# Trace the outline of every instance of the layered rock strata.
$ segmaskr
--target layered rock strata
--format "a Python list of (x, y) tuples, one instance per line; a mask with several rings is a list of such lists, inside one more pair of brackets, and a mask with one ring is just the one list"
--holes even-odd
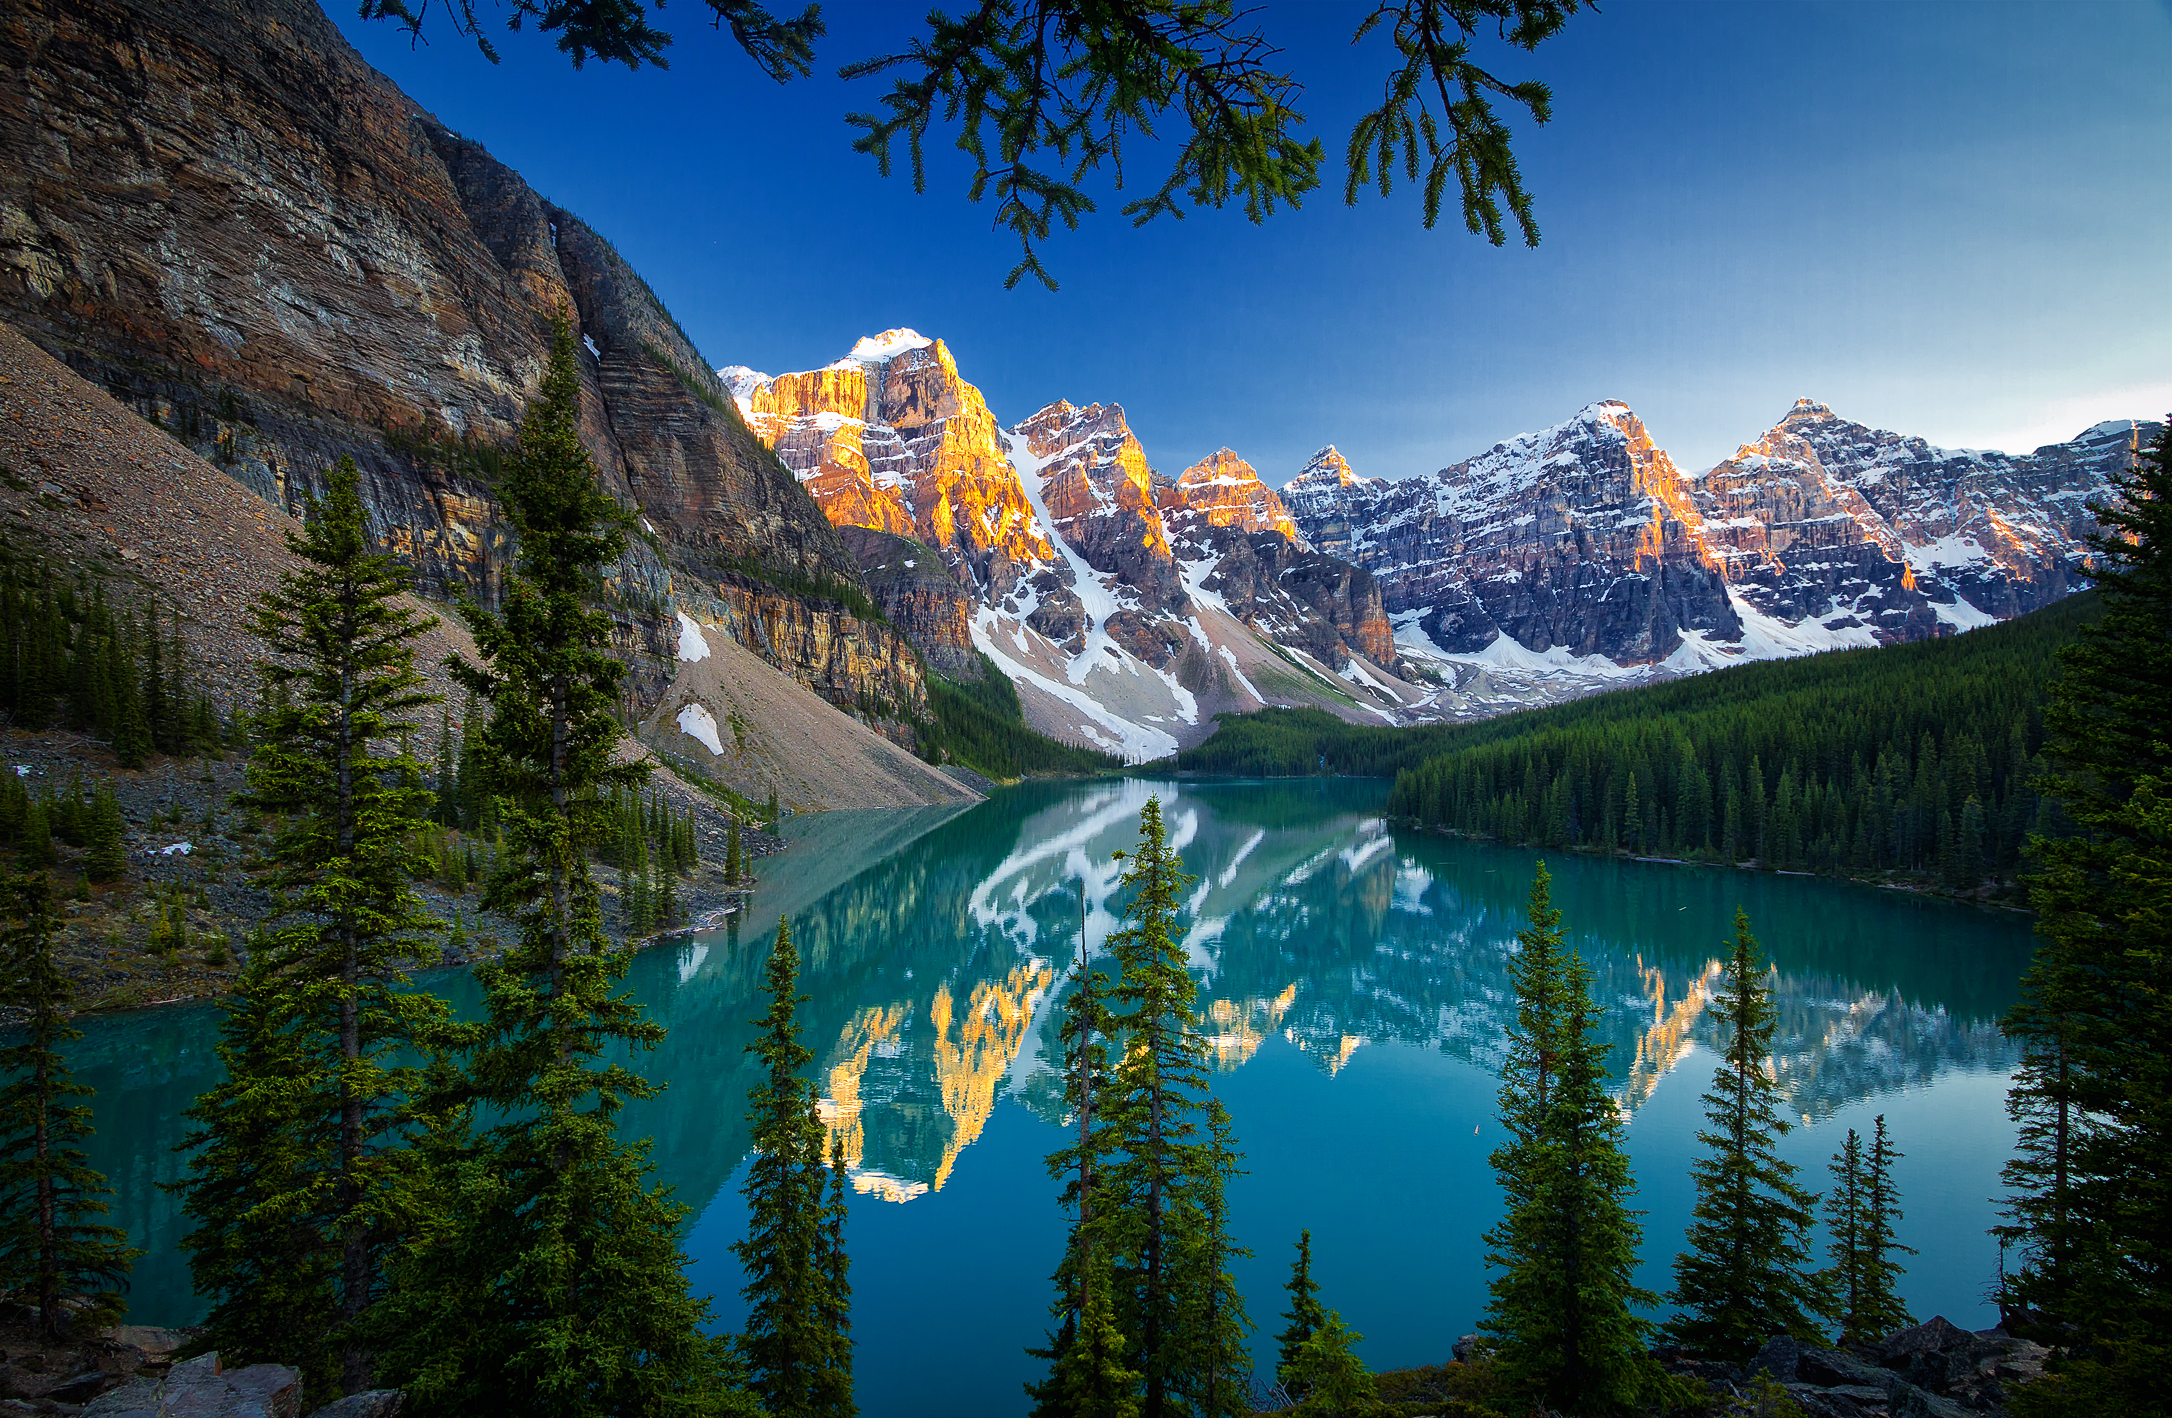
[[(316, 7), (301, 0), (25, 0), (0, 19), (0, 312), (77, 370), (168, 427), (258, 494), (293, 510), (341, 455), (361, 466), (373, 536), (411, 564), (424, 594), (494, 600), (514, 547), (490, 484), (543, 371), (554, 316), (568, 317), (582, 353), (582, 434), (608, 489), (642, 515), (646, 533), (611, 576), (624, 646), (652, 688), (668, 676), (666, 603), (683, 589), (764, 604), (745, 623), (827, 616), (823, 635), (774, 638), (779, 664), (840, 702), (921, 703), (917, 664), (894, 630), (843, 610), (864, 589), (851, 556), (796, 480), (753, 435), (698, 353), (639, 277), (588, 226), (542, 199), (478, 145), (447, 130), (363, 62)], [(841, 658), (816, 644), (841, 638), (855, 647)]]

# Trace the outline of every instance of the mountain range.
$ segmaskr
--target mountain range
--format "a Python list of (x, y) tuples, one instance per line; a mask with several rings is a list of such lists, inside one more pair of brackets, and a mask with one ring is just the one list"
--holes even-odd
[(1145, 757), (1198, 741), (1218, 711), (1307, 702), (1388, 723), (1437, 722), (1755, 659), (1949, 634), (2026, 613), (2087, 582), (2092, 502), (2155, 430), (2138, 420), (2106, 423), (2027, 455), (1949, 450), (1849, 421), (1809, 399), (1713, 469), (1681, 471), (1626, 404), (1608, 401), (1419, 479), (1364, 478), (1331, 446), (1275, 489), (1228, 447), (1172, 476), (1155, 470), (1119, 405), (1054, 403), (1004, 427), (943, 343), (908, 329), (868, 336), (824, 370), (769, 376), (738, 365), (718, 371), (756, 435), (775, 449), (831, 520), (854, 531), (886, 609), (947, 675), (975, 677), (974, 650), (1019, 684), (1033, 722), (1058, 735)]
[[(1220, 713), (1290, 703), (1379, 724), (1459, 719), (1739, 660), (1947, 633), (2030, 610), (2087, 580), (2089, 505), (2153, 427), (2115, 422), (2028, 455), (1953, 452), (1856, 424), (1807, 401), (1715, 469), (1681, 471), (1624, 404), (1605, 402), (1423, 478), (1364, 478), (1330, 447), (1277, 489), (1227, 447), (1174, 474), (1158, 470), (1115, 402), (994, 412), (942, 341), (900, 329), (869, 336), (824, 369), (772, 376), (709, 364), (652, 290), (603, 237), (373, 71), (310, 0), (16, 0), (0, 22), (0, 317), (207, 468), (295, 513), (340, 456), (361, 466), (373, 535), (409, 563), (426, 598), (495, 600), (515, 541), (492, 484), (561, 317), (580, 347), (583, 436), (608, 490), (639, 514), (641, 532), (604, 586), (642, 736), (756, 797), (774, 788), (799, 806), (938, 801), (972, 793), (971, 778), (924, 771), (904, 752), (931, 710), (926, 678), (1009, 677), (1033, 727), (1140, 761), (1199, 742)], [(865, 773), (818, 780), (801, 769), (823, 741), (851, 742)], [(118, 568), (126, 547), (69, 531), (79, 554)], [(51, 471), (78, 453), (62, 437), (42, 444)]]

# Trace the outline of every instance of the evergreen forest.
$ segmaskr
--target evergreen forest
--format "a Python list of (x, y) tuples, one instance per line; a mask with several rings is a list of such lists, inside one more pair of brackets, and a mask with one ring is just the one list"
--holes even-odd
[(1467, 835), (1535, 846), (1750, 864), (1771, 869), (1909, 877), (1958, 892), (2015, 880), (2031, 833), (2062, 836), (2072, 825), (2036, 785), (2046, 772), (2044, 711), (2062, 650), (2103, 612), (2098, 596), (2086, 592), (2024, 617), (1960, 637), (1753, 664), (1464, 725), (1398, 730), (1346, 725), (1319, 710), (1273, 710), (1226, 719), (1212, 739), (1180, 756), (1184, 770), (1272, 775), (1322, 772), (1395, 777), (1390, 814)]

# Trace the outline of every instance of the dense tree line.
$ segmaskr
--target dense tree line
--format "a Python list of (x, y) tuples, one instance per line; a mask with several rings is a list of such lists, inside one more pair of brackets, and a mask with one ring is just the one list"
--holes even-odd
[(1930, 877), (1955, 890), (2017, 873), (2029, 834), (2067, 830), (2056, 803), (2041, 797), (2044, 695), (2060, 651), (2100, 610), (2090, 595), (1965, 637), (1749, 667), (1516, 716), (1398, 775), (1389, 811), (1470, 835), (1538, 845), (1758, 863), (1769, 868), (1842, 872), (1894, 871)]
[(31, 730), (68, 727), (109, 743), (124, 767), (141, 767), (151, 751), (187, 757), (220, 749), (232, 732), (195, 679), (177, 612), (165, 618), (151, 599), (135, 605), (114, 604), (104, 582), (80, 573), (72, 580), (60, 576), (47, 564), (12, 555), (0, 546), (0, 709), (15, 727)]
[(1015, 685), (983, 656), (983, 678), (977, 682), (954, 682), (933, 674), (928, 677), (929, 716), (913, 724), (916, 752), (928, 763), (956, 762), (995, 780), (1013, 779), (1034, 773), (1087, 774), (1114, 770), (1121, 762), (1111, 755), (1057, 741), (1027, 727)]

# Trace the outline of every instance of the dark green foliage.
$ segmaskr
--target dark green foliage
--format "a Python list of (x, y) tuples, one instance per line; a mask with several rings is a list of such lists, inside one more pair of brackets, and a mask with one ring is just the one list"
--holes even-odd
[(1882, 1113), (1875, 1120), (1873, 1139), (1867, 1157), (1858, 1134), (1850, 1128), (1841, 1152), (1835, 1154), (1830, 1168), (1834, 1184), (1826, 1199), (1830, 1255), (1835, 1263), (1826, 1275), (1842, 1342), (1872, 1343), (1914, 1323), (1895, 1291), (1903, 1267), (1895, 1257), (1916, 1252), (1894, 1240), (1893, 1222), (1901, 1218), (1890, 1164), (1903, 1155), (1891, 1146)]
[(1208, 1137), (1203, 1156), (1205, 1165), (1181, 1217), (1175, 1287), (1185, 1298), (1185, 1347), (1188, 1352), (1176, 1393), (1185, 1411), (1199, 1418), (1249, 1418), (1253, 1411), (1250, 1396), (1251, 1361), (1246, 1342), (1253, 1328), (1230, 1268), (1233, 1260), (1251, 1257), (1250, 1249), (1236, 1245), (1228, 1234), (1227, 1183), (1240, 1172), (1229, 1119), (1220, 1101), (1209, 1099), (1206, 1111)]
[[(1840, 872), (1900, 871), (1961, 891), (2015, 875), (2026, 836), (2045, 827), (2037, 789), (2043, 696), (2059, 650), (2097, 615), (2100, 603), (2089, 594), (2014, 621), (1954, 638), (1739, 667), (1434, 733), (1424, 763), (1398, 771), (1389, 811), (1469, 835), (1540, 845), (1757, 862), (1767, 867)], [(1185, 757), (1196, 763), (1214, 747), (1212, 741)]]
[(1355, 1344), (1364, 1337), (1350, 1330), (1337, 1312), (1329, 1310), (1283, 1370), (1282, 1380), (1290, 1394), (1300, 1397), (1295, 1411), (1307, 1418), (1366, 1418), (1377, 1410), (1376, 1382), (1355, 1354)]
[(609, 655), (610, 620), (587, 603), (598, 570), (623, 552), (626, 514), (602, 492), (576, 423), (579, 382), (568, 325), (559, 321), (541, 396), (531, 405), (499, 490), (520, 542), (499, 614), (462, 606), (485, 664), (455, 663), (454, 672), (488, 709), (474, 765), (506, 842), (484, 900), (521, 932), (502, 960), (477, 965), (485, 1016), (460, 1038), (462, 1073), (440, 1065), (424, 1096), (435, 1117), (429, 1140), (433, 1197), (391, 1267), (392, 1288), (372, 1326), (384, 1345), (383, 1380), (407, 1389), (409, 1408), (421, 1415), (486, 1411), (562, 1415), (710, 1413), (734, 1403), (724, 1347), (700, 1332), (708, 1307), (688, 1294), (678, 1236), (686, 1210), (651, 1182), (646, 1149), (616, 1136), (620, 1108), (658, 1090), (621, 1061), (662, 1036), (619, 985), (630, 958), (607, 941), (589, 859), (614, 827), (610, 795), (638, 781), (640, 769), (616, 762), (621, 665)]
[(728, 813), (727, 844), (725, 867), (725, 879), (727, 883), (736, 884), (741, 880), (745, 867), (742, 855), (741, 825), (737, 812)]
[(929, 763), (954, 761), (995, 780), (1013, 779), (1032, 773), (1093, 773), (1111, 771), (1121, 766), (1119, 759), (1096, 751), (1057, 742), (1027, 727), (1014, 685), (990, 663), (979, 684), (955, 683), (931, 674), (928, 679), (929, 721), (915, 724), (916, 752)]
[(1191, 1396), (1188, 1381), (1210, 1364), (1229, 1367), (1242, 1350), (1237, 1335), (1248, 1326), (1219, 1266), (1186, 1267), (1187, 1249), (1212, 1246), (1230, 1255), (1226, 1242), (1213, 1238), (1221, 1189), (1235, 1159), (1208, 1097), (1204, 1045), (1191, 1024), (1196, 988), (1172, 931), (1189, 878), (1167, 840), (1158, 796), (1142, 809), (1139, 845), (1123, 854), (1122, 885), (1134, 891), (1124, 927), (1108, 939), (1121, 972), (1108, 994), (1107, 1028), (1116, 1046), (1110, 1080), (1099, 1105), (1108, 1124), (1111, 1158), (1103, 1167), (1097, 1203), (1105, 1210), (1116, 1323), (1133, 1345), (1128, 1365), (1140, 1374), (1142, 1415), (1177, 1412)]
[[(848, 1418), (853, 1411), (848, 1331), (838, 1327), (850, 1310), (841, 1232), (843, 1199), (839, 1190), (825, 1207), (824, 1126), (816, 1109), (817, 1089), (800, 1073), (813, 1059), (801, 1041), (796, 1007), (807, 998), (797, 993), (798, 959), (787, 920), (781, 918), (765, 974), (770, 1007), (756, 1023), (761, 1032), (746, 1049), (760, 1060), (764, 1072), (749, 1093), (748, 1117), (754, 1154), (742, 1192), (748, 1202), (748, 1235), (733, 1247), (749, 1277), (742, 1291), (749, 1313), (737, 1345), (768, 1418)], [(842, 1154), (837, 1153), (832, 1185), (842, 1187)]]
[(197, 1291), (209, 1301), (205, 1348), (215, 1344), (236, 1363), (263, 1361), (295, 1364), (310, 1395), (328, 1394), (339, 1386), (341, 1353), (333, 1335), (341, 1305), (339, 1247), (327, 1244), (318, 1209), (307, 1201), (312, 1181), (326, 1174), (327, 1153), (307, 1081), (323, 1060), (308, 1057), (306, 1039), (289, 1028), (288, 987), (273, 970), (262, 936), (253, 941), (242, 977), (224, 1001), (217, 1054), (225, 1074), (219, 1083), (194, 1101), (186, 1115), (194, 1125), (182, 1143), (192, 1153), (182, 1191), (194, 1228), (181, 1238)]
[(2046, 718), (2045, 755), (2053, 769), (2041, 786), (2078, 830), (2034, 845), (2042, 868), (2029, 882), (2041, 942), (2006, 1028), (2025, 1051), (2008, 1104), (2019, 1126), (2019, 1154), (2006, 1170), (2008, 1222), (1997, 1233), (2020, 1252), (2006, 1274), (2000, 1301), (2012, 1324), (2072, 1349), (2053, 1377), (2016, 1395), (2016, 1411), (2096, 1415), (2144, 1411), (2157, 1401), (2172, 1353), (2172, 1057), (2172, 739), (2165, 712), (2172, 699), (2172, 427), (2137, 468), (2114, 479), (2115, 500), (2099, 512), (2106, 533), (2094, 541), (2105, 615), (2065, 652)]
[(829, 1199), (824, 1209), (822, 1234), (818, 1256), (819, 1294), (819, 1322), (829, 1340), (827, 1360), (816, 1379), (812, 1408), (828, 1418), (853, 1418), (857, 1410), (853, 1395), (850, 1302), (850, 1262), (844, 1232), (849, 1213), (847, 1198), (847, 1166), (842, 1135), (832, 1137), (829, 1159)]
[(80, 575), (73, 582), (60, 578), (49, 565), (19, 557), (0, 544), (0, 707), (17, 727), (34, 730), (66, 726), (110, 743), (123, 768), (140, 768), (152, 750), (183, 756), (216, 751), (222, 746), (218, 716), (208, 696), (194, 686), (177, 611), (166, 629), (153, 602), (116, 608), (110, 604), (105, 584)]
[(1064, 1098), (1077, 1125), (1077, 1141), (1047, 1157), (1050, 1175), (1066, 1182), (1060, 1201), (1074, 1211), (1064, 1254), (1054, 1278), (1059, 1296), (1050, 1309), (1060, 1320), (1046, 1347), (1029, 1349), (1029, 1354), (1051, 1364), (1046, 1378), (1026, 1386), (1037, 1418), (1130, 1418), (1137, 1413), (1137, 1373), (1124, 1364), (1128, 1345), (1115, 1320), (1110, 1247), (1107, 1238), (1117, 1220), (1099, 1201), (1102, 1181), (1117, 1138), (1103, 1106), (1112, 1086), (1109, 1070), (1109, 1022), (1103, 1002), (1109, 986), (1105, 975), (1090, 968), (1086, 954), (1083, 885), (1076, 984), (1066, 1003)]
[(73, 1082), (62, 1048), (82, 1035), (68, 1024), (73, 992), (53, 957), (53, 939), (60, 926), (49, 879), (39, 872), (8, 879), (0, 905), (9, 922), (0, 938), (0, 1003), (22, 1012), (19, 1040), (0, 1052), (0, 1239), (0, 1284), (35, 1312), (40, 1330), (52, 1342), (68, 1337), (62, 1296), (83, 1295), (92, 1308), (71, 1318), (91, 1331), (119, 1319), (128, 1270), (140, 1252), (127, 1246), (125, 1232), (94, 1220), (107, 1212), (105, 1178), (88, 1167), (80, 1143), (93, 1132), (88, 1089)]
[(1490, 1158), (1505, 1195), (1505, 1217), (1487, 1236), (1489, 1266), (1496, 1269), (1484, 1326), (1498, 1338), (1497, 1370), (1509, 1390), (1544, 1408), (1591, 1414), (1627, 1411), (1657, 1388), (1661, 1379), (1645, 1348), (1652, 1326), (1634, 1311), (1655, 1299), (1632, 1281), (1642, 1229), (1625, 1202), (1634, 1193), (1617, 1108), (1606, 1090), (1606, 1044), (1600, 1040), (1589, 967), (1562, 940), (1561, 913), (1550, 904), (1550, 875), (1541, 862), (1531, 889), (1529, 926), (1519, 932), (1514, 974), (1519, 1006), (1500, 1092), (1500, 1117), (1511, 1139)]
[[(372, 1387), (372, 1359), (358, 1329), (381, 1287), (389, 1218), (415, 1172), (404, 1144), (414, 1071), (395, 1060), (426, 1041), (447, 1016), (435, 997), (408, 989), (400, 966), (436, 928), (408, 884), (417, 862), (411, 846), (431, 807), (409, 748), (409, 715), (431, 701), (413, 664), (412, 641), (430, 622), (398, 605), (408, 579), (390, 556), (369, 550), (356, 467), (344, 458), (287, 547), (310, 569), (287, 574), (256, 610), (256, 631), (269, 653), (259, 672), (277, 690), (260, 716), (242, 804), (282, 823), (270, 849), (277, 913), (252, 950), (251, 986), (241, 998), (227, 1086), (201, 1100), (194, 1115), (207, 1131), (181, 1192), (198, 1229), (190, 1246), (198, 1288), (214, 1305), (203, 1343), (241, 1361), (283, 1362), (302, 1368), (313, 1387), (357, 1392)], [(231, 1265), (227, 1247), (250, 1211), (284, 1217), (287, 1247), (323, 1255), (334, 1294), (331, 1314), (295, 1315), (287, 1281)], [(246, 1151), (272, 1125), (292, 1130), (279, 1166), (260, 1166)], [(241, 1111), (269, 1107), (271, 1118), (244, 1121)], [(248, 1076), (257, 1064), (277, 1067), (275, 1078)], [(276, 1335), (279, 1348), (253, 1347)]]
[(125, 874), (126, 862), (123, 839), (124, 823), (118, 797), (109, 785), (101, 785), (93, 800), (87, 837), (86, 873), (93, 882), (108, 883), (119, 879)]
[(29, 804), (24, 817), (24, 825), (18, 843), (18, 865), (25, 869), (37, 870), (51, 867), (57, 860), (57, 854), (53, 844), (49, 808), (45, 801), (33, 798)]
[(1723, 1032), (1722, 1061), (1704, 1098), (1709, 1129), (1697, 1135), (1707, 1152), (1692, 1166), (1697, 1199), (1687, 1237), (1690, 1249), (1676, 1257), (1670, 1302), (1682, 1308), (1667, 1328), (1686, 1348), (1738, 1363), (1776, 1334), (1820, 1340), (1817, 1319), (1831, 1304), (1821, 1281), (1804, 1270), (1817, 1197), (1795, 1184), (1796, 1167), (1778, 1158), (1775, 1143), (1792, 1128), (1780, 1116), (1781, 1091), (1766, 1069), (1778, 1017), (1766, 982), (1767, 968), (1745, 913), (1738, 910), (1725, 981), (1710, 1010)]
[(1079, 1125), (1078, 1142), (1049, 1157), (1050, 1174), (1068, 1179), (1063, 1198), (1077, 1213), (1057, 1276), (1059, 1329), (1035, 1355), (1051, 1361), (1048, 1378), (1028, 1387), (1043, 1418), (1134, 1413), (1222, 1418), (1248, 1411), (1246, 1338), (1251, 1329), (1228, 1264), (1249, 1253), (1232, 1243), (1227, 1232), (1226, 1187), (1239, 1162), (1224, 1113), (1207, 1092), (1204, 1046), (1191, 1021), (1196, 988), (1171, 930), (1188, 877), (1168, 844), (1158, 796), (1144, 805), (1138, 847), (1115, 855), (1126, 865), (1120, 882), (1134, 891), (1123, 926), (1107, 942), (1121, 972), (1113, 984), (1084, 964), (1070, 1006), (1065, 1088)]
[(1318, 1286), (1311, 1280), (1311, 1257), (1310, 1234), (1308, 1229), (1301, 1232), (1291, 1277), (1284, 1287), (1290, 1294), (1289, 1308), (1285, 1312), (1286, 1327), (1278, 1336), (1278, 1380), (1294, 1395), (1299, 1395), (1301, 1390), (1290, 1388), (1290, 1371), (1296, 1362), (1300, 1348), (1323, 1324), (1326, 1313), (1318, 1298)]

